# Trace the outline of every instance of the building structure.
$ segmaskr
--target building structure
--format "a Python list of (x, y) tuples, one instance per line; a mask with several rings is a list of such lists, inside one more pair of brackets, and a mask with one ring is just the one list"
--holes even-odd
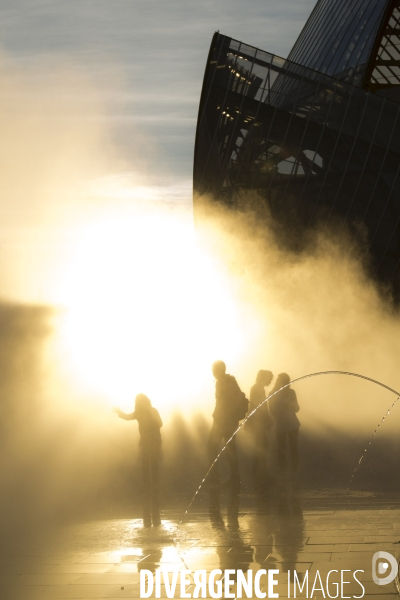
[(205, 72), (196, 135), (194, 169), (194, 204), (204, 194), (233, 207), (251, 190), (256, 191), (257, 202), (283, 223), (287, 231), (306, 231), (317, 223), (346, 222), (354, 240), (361, 239), (370, 252), (372, 270), (382, 281), (390, 282), (398, 294), (400, 290), (400, 0), (319, 0), (288, 57), (284, 59), (218, 33), (213, 36)]

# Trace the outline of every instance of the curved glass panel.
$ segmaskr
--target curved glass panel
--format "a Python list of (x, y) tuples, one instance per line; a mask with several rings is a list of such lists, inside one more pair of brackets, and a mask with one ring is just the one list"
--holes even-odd
[(356, 85), (361, 85), (364, 79), (374, 45), (384, 18), (391, 0), (319, 0), (288, 57), (292, 61), (335, 77)]

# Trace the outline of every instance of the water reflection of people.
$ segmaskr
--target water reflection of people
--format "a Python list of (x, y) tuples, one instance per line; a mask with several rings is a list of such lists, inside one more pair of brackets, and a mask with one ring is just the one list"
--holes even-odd
[[(233, 570), (234, 572), (231, 577), (233, 581), (236, 581), (236, 575), (238, 570), (242, 570), (246, 574), (253, 560), (253, 548), (242, 538), (242, 534), (238, 528), (235, 532), (230, 531), (226, 533), (226, 540), (223, 535), (219, 538), (219, 542), (217, 546), (217, 551), (220, 563), (219, 567), (223, 573), (227, 570)], [(234, 593), (234, 588), (231, 589)]]
[(143, 569), (149, 570), (154, 573), (156, 569), (160, 568), (160, 563), (162, 556), (162, 549), (155, 547), (151, 547), (149, 548), (143, 548), (143, 554), (144, 558), (141, 559), (137, 564), (137, 568), (139, 572)]
[(271, 394), (277, 392), (270, 400), (270, 411), (274, 421), (277, 442), (278, 460), (278, 464), (281, 470), (285, 470), (286, 460), (286, 439), (288, 439), (291, 462), (291, 469), (293, 473), (297, 472), (298, 464), (298, 438), (300, 423), (296, 413), (300, 410), (295, 391), (287, 387), (280, 391), (277, 390), (290, 383), (290, 377), (285, 372), (278, 375), (277, 380)]
[[(210, 511), (210, 519), (213, 527), (218, 529), (218, 544), (216, 549), (219, 556), (221, 570), (232, 569), (236, 571), (240, 569), (246, 572), (250, 565), (253, 559), (253, 548), (242, 539), (242, 534), (239, 523), (239, 503), (240, 495), (238, 487), (230, 486), (227, 491), (227, 495), (224, 494), (227, 505), (227, 515), (226, 525), (220, 511), (220, 504), (219, 500), (220, 492), (219, 488), (214, 488), (211, 495), (215, 499), (214, 511)], [(236, 580), (234, 574), (232, 579)]]
[[(231, 437), (238, 427), (240, 418), (244, 418), (238, 410), (238, 398), (244, 397), (234, 377), (226, 373), (226, 366), (224, 362), (219, 360), (212, 365), (212, 371), (216, 380), (215, 391), (215, 395), (216, 403), (213, 415), (213, 424), (210, 433), (208, 444), (208, 456), (210, 465), (214, 461), (218, 453), (219, 447), (222, 441), (227, 442)], [(237, 453), (235, 436), (228, 445), (226, 449), (226, 453), (230, 466), (230, 484), (235, 486), (240, 484)], [(218, 465), (215, 464), (210, 474), (210, 483), (215, 485), (219, 483)]]
[[(252, 439), (252, 467), (253, 485), (256, 490), (261, 490), (266, 482), (267, 468), (267, 457), (270, 440), (270, 433), (273, 426), (273, 420), (270, 414), (268, 403), (264, 403), (248, 421), (245, 426)], [(258, 407), (266, 398), (265, 387), (271, 383), (273, 377), (271, 372), (266, 370), (260, 370), (257, 375), (256, 381), (252, 387), (250, 393), (249, 414)]]
[[(281, 569), (283, 573), (290, 572), (291, 577), (293, 577), (293, 570), (297, 568), (298, 554), (302, 549), (306, 540), (304, 536), (304, 525), (303, 512), (300, 498), (295, 490), (282, 487), (280, 491), (278, 499), (278, 527), (275, 536), (275, 544), (281, 556)], [(298, 570), (298, 577), (301, 582), (306, 574)]]
[(162, 426), (162, 421), (158, 411), (152, 406), (148, 397), (143, 394), (138, 394), (135, 400), (135, 412), (128, 414), (117, 408), (115, 410), (120, 418), (127, 420), (137, 420), (139, 426), (142, 469), (143, 493), (143, 522), (145, 527), (150, 527), (152, 523), (156, 526), (160, 525), (159, 496), (159, 467), (161, 448), (161, 438), (160, 429)]

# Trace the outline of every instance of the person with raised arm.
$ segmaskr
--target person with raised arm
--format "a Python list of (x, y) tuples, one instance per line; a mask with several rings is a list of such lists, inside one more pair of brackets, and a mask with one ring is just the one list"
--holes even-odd
[(161, 451), (161, 435), (160, 430), (163, 424), (160, 416), (157, 410), (153, 407), (149, 398), (144, 394), (138, 394), (135, 399), (135, 412), (127, 414), (117, 407), (115, 410), (119, 417), (125, 420), (137, 420), (139, 426), (143, 489), (143, 523), (145, 527), (157, 526), (161, 525), (159, 505), (159, 467)]

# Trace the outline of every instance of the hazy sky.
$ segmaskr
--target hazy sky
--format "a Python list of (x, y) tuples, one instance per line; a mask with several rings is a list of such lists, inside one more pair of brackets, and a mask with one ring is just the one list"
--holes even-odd
[[(1, 44), (8, 57), (28, 65), (32, 75), (39, 69), (41, 78), (45, 69), (57, 69), (57, 61), (64, 61), (88, 71), (100, 85), (109, 103), (109, 114), (118, 143), (127, 151), (136, 146), (134, 131), (138, 131), (151, 141), (146, 151), (157, 156), (159, 169), (169, 175), (187, 179), (191, 177), (194, 137), (199, 98), (206, 58), (212, 35), (216, 30), (281, 56), (286, 56), (314, 5), (316, 0), (199, 0), (35, 0), (3, 0), (0, 5), (0, 34)], [(110, 81), (110, 70), (114, 72), (118, 81)]]
[(316, 0), (218, 0), (156, 0), (3, 0), (0, 5), (0, 126), (2, 133), (1, 159), (3, 172), (0, 182), (0, 294), (3, 298), (53, 302), (56, 272), (62, 277), (63, 263), (70, 264), (82, 231), (99, 219), (119, 216), (123, 220), (135, 202), (177, 200), (184, 202), (191, 219), (192, 166), (197, 115), (205, 64), (213, 34), (216, 30), (281, 56), (287, 56)]

